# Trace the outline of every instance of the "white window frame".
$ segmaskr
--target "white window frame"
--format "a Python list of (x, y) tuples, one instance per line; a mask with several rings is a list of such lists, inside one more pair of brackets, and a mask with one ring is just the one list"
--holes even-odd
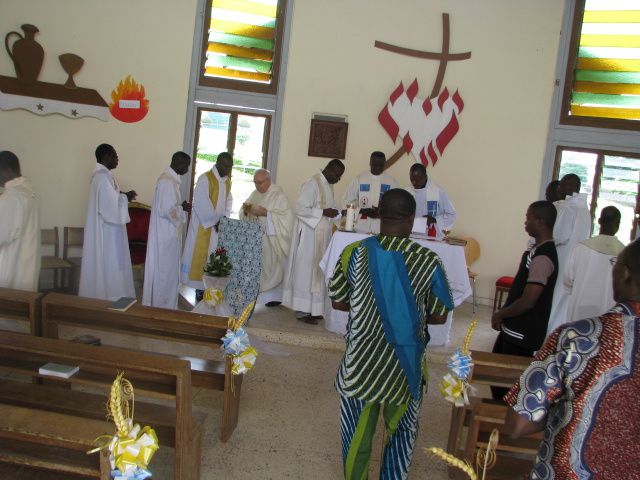
[[(205, 12), (207, 0), (198, 0), (197, 13), (195, 21), (187, 108), (183, 146), (184, 151), (192, 155), (195, 150), (195, 134), (197, 126), (197, 109), (201, 107), (218, 109), (241, 113), (257, 113), (271, 115), (271, 125), (269, 136), (267, 167), (271, 172), (273, 180), (277, 182), (277, 162), (280, 144), (280, 134), (282, 119), (282, 110), (288, 62), (289, 37), (293, 5), (294, 0), (287, 0), (278, 77), (278, 94), (266, 94), (199, 85), (202, 42), (204, 29)], [(189, 198), (191, 187), (191, 169), (188, 174), (182, 177), (181, 192), (184, 198)], [(192, 162), (192, 167), (195, 161), (195, 157)]]
[(539, 192), (540, 198), (544, 198), (544, 193), (547, 185), (553, 178), (556, 153), (559, 147), (568, 148), (579, 148), (631, 154), (640, 155), (640, 136), (637, 131), (611, 129), (562, 124), (560, 123), (563, 95), (566, 79), (565, 77), (570, 46), (573, 20), (576, 8), (576, 0), (565, 0), (565, 8), (560, 37), (555, 76), (555, 84), (551, 109), (546, 151), (542, 167), (541, 182)]

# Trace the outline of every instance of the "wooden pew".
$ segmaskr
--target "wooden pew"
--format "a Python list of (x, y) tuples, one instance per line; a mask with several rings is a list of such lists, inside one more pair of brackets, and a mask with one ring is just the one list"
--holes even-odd
[[(121, 312), (107, 309), (112, 302), (53, 293), (46, 296), (42, 303), (42, 314), (43, 336), (51, 338), (59, 338), (59, 326), (71, 326), (88, 331), (104, 331), (133, 336), (139, 336), (184, 344), (212, 346), (221, 344), (221, 340), (227, 330), (227, 318), (210, 316), (187, 312), (135, 305), (125, 312)], [(223, 405), (220, 438), (224, 443), (229, 439), (238, 422), (240, 393), (243, 375), (232, 375), (230, 358), (218, 361), (182, 356), (191, 362), (192, 386), (223, 391)]]
[[(161, 444), (175, 448), (175, 478), (186, 480), (199, 479), (202, 427), (206, 415), (192, 412), (190, 368), (188, 362), (176, 358), (160, 356), (110, 347), (98, 347), (10, 332), (0, 332), (0, 371), (9, 374), (0, 380), (0, 461), (38, 468), (103, 478), (106, 463), (97, 454), (88, 460), (84, 453), (99, 434), (114, 434), (115, 426), (105, 420), (105, 406), (111, 384), (119, 371), (124, 371), (126, 376), (134, 385), (136, 396), (134, 421), (142, 426), (149, 425), (156, 430)], [(80, 371), (68, 379), (45, 377), (38, 373), (39, 367), (49, 362), (80, 366)], [(158, 403), (158, 399), (169, 400), (169, 404)], [(153, 402), (141, 401), (140, 398), (150, 398)]]
[(465, 458), (473, 465), (477, 448), (486, 448), (490, 434), (494, 428), (499, 430), (500, 436), (496, 452), (497, 457), (495, 466), (487, 473), (490, 479), (506, 479), (521, 478), (531, 471), (534, 460), (538, 452), (543, 436), (542, 431), (515, 440), (511, 439), (505, 430), (505, 420), (508, 407), (504, 405), (483, 402), (479, 401), (473, 405), (466, 442)]
[[(474, 363), (469, 382), (475, 386), (480, 385), (492, 386), (511, 387), (529, 365), (534, 358), (479, 351), (470, 351)], [(467, 407), (460, 407), (452, 406), (452, 411), (446, 452), (458, 456), (465, 453), (461, 448), (461, 439), (464, 427), (469, 425), (473, 406), (477, 403), (496, 403), (489, 399), (477, 398), (471, 400), (471, 405)], [(449, 469), (451, 474), (455, 469)]]
[(0, 319), (7, 321), (27, 322), (29, 333), (33, 335), (40, 335), (40, 321), (42, 293), (19, 290), (4, 288), (0, 288)]

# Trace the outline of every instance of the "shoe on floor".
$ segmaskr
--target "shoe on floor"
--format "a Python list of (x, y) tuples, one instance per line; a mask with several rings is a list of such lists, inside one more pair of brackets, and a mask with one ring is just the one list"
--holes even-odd
[(318, 325), (319, 321), (319, 320), (323, 320), (323, 316), (317, 316), (307, 315), (307, 316), (300, 318), (300, 320), (308, 324), (314, 325)]
[(268, 307), (273, 307), (281, 305), (281, 302), (279, 301), (270, 301), (265, 304), (267, 308)]

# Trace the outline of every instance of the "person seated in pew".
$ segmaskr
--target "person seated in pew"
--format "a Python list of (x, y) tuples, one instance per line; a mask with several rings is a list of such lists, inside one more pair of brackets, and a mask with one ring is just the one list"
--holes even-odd
[(95, 151), (96, 163), (91, 180), (84, 231), (84, 237), (79, 288), (78, 296), (107, 300), (116, 300), (121, 297), (135, 297), (135, 292), (126, 226), (129, 221), (128, 203), (137, 197), (136, 191), (121, 192), (111, 171), (119, 165), (118, 155), (114, 147), (108, 144), (100, 144)]
[(456, 212), (445, 190), (429, 179), (426, 168), (422, 163), (414, 163), (410, 169), (410, 181), (413, 188), (408, 189), (414, 197), (416, 201), (416, 217), (425, 217), (427, 220), (427, 234), (434, 239), (441, 240), (444, 236), (443, 230), (448, 231), (452, 229), (456, 219)]
[(562, 277), (557, 280), (556, 291), (560, 288), (565, 288), (568, 299), (568, 306), (565, 314), (561, 316), (552, 310), (547, 331), (548, 335), (560, 325), (584, 318), (595, 316), (607, 311), (615, 304), (612, 291), (611, 278), (612, 265), (610, 261), (622, 251), (625, 245), (614, 236), (619, 228), (621, 213), (616, 207), (609, 206), (602, 209), (598, 222), (600, 226), (600, 234), (583, 241), (576, 245), (570, 254)]
[(37, 291), (40, 269), (40, 238), (38, 208), (38, 200), (28, 179), (22, 176), (18, 157), (10, 151), (0, 151), (0, 186), (4, 189), (0, 195), (0, 287), (32, 291)]
[[(518, 270), (504, 306), (492, 315), (492, 328), (500, 332), (493, 347), (493, 352), (515, 355), (530, 356), (539, 349), (545, 339), (554, 288), (558, 272), (558, 262), (556, 249), (552, 236), (556, 213), (554, 205), (547, 201), (536, 201), (528, 207), (524, 226), (526, 233), (535, 239), (535, 244), (523, 253)], [(500, 387), (492, 387), (493, 397), (500, 400), (507, 390)]]
[(374, 151), (370, 157), (370, 170), (362, 173), (352, 180), (347, 189), (344, 195), (343, 204), (345, 210), (348, 204), (355, 204), (357, 209), (357, 215), (356, 230), (365, 233), (379, 233), (380, 229), (380, 221), (378, 213), (378, 208), (381, 196), (387, 191), (398, 186), (397, 181), (391, 176), (384, 173), (386, 158), (384, 153), (379, 151)]
[(284, 270), (291, 243), (291, 232), (293, 224), (293, 212), (286, 196), (280, 187), (272, 183), (270, 172), (265, 169), (257, 169), (253, 178), (256, 189), (242, 206), (238, 216), (242, 220), (257, 220), (263, 228), (262, 256), (258, 302), (264, 303), (268, 306), (276, 306), (281, 304), (282, 298), (282, 283), (284, 275)]
[(535, 359), (504, 398), (511, 408), (507, 411), (506, 427), (513, 439), (544, 429), (544, 439), (530, 475), (530, 479), (562, 479), (579, 478), (602, 479), (640, 479), (640, 449), (637, 444), (640, 437), (640, 411), (637, 407), (637, 398), (640, 387), (640, 241), (636, 240), (619, 253), (615, 260), (611, 276), (614, 299), (617, 303), (610, 311), (598, 317), (581, 320), (564, 325), (554, 331), (536, 355)]
[(155, 190), (150, 219), (145, 266), (142, 302), (144, 305), (172, 309), (177, 309), (180, 281), (180, 266), (182, 247), (183, 229), (187, 219), (187, 215), (191, 210), (191, 203), (181, 200), (180, 187), (180, 177), (188, 172), (191, 159), (186, 153), (180, 151), (173, 154), (170, 166), (166, 167), (158, 179)]

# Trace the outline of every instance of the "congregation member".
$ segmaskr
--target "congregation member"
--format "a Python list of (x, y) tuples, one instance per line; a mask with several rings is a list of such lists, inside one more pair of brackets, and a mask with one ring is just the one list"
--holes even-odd
[(351, 181), (344, 195), (343, 204), (343, 210), (349, 204), (356, 204), (356, 222), (355, 227), (357, 231), (367, 233), (379, 233), (380, 223), (378, 212), (378, 208), (381, 196), (387, 191), (398, 186), (396, 180), (391, 176), (384, 172), (386, 158), (384, 153), (379, 151), (374, 151), (370, 156), (370, 166), (369, 171), (361, 173)]
[(172, 309), (177, 309), (180, 280), (180, 265), (182, 249), (183, 229), (187, 219), (187, 215), (191, 208), (190, 202), (181, 201), (180, 186), (180, 177), (188, 172), (191, 159), (186, 153), (180, 151), (173, 154), (170, 165), (163, 172), (157, 180), (151, 212), (147, 245), (142, 301), (143, 305)]
[[(539, 349), (545, 339), (549, 318), (554, 288), (558, 273), (558, 257), (552, 234), (556, 217), (556, 210), (553, 204), (547, 201), (538, 201), (531, 204), (527, 210), (524, 229), (536, 242), (522, 254), (520, 264), (504, 306), (492, 315), (492, 328), (500, 332), (493, 347), (493, 352), (513, 355), (530, 356)], [(505, 388), (492, 387), (494, 398), (501, 398), (506, 392)]]
[(110, 144), (101, 144), (94, 150), (97, 162), (91, 179), (84, 233), (84, 237), (79, 288), (79, 296), (108, 300), (116, 300), (121, 297), (136, 297), (135, 293), (126, 226), (130, 219), (128, 211), (128, 203), (137, 197), (136, 191), (121, 192), (111, 171), (118, 166), (119, 160), (116, 150)]
[(624, 249), (615, 259), (611, 277), (614, 300), (618, 303), (610, 311), (599, 316), (570, 323), (555, 330), (538, 352), (535, 359), (504, 398), (509, 407), (506, 419), (506, 428), (513, 438), (544, 430), (544, 436), (529, 479), (640, 479), (640, 450), (637, 445), (640, 434), (640, 409), (636, 406), (640, 382), (640, 320), (640, 241), (635, 241)]
[(379, 479), (406, 479), (417, 437), (419, 413), (426, 382), (424, 376), (426, 347), (429, 340), (427, 324), (442, 324), (453, 307), (453, 299), (443, 266), (437, 254), (410, 239), (417, 203), (405, 189), (391, 189), (382, 197), (380, 208), (381, 225), (380, 234), (348, 246), (337, 263), (328, 288), (333, 308), (349, 312), (345, 354), (341, 362), (335, 383), (340, 396), (342, 449), (345, 480), (367, 478), (374, 434), (381, 410), (387, 432)]
[(416, 217), (422, 217), (426, 218), (427, 228), (427, 233), (430, 237), (440, 240), (444, 237), (443, 231), (448, 231), (452, 229), (456, 219), (456, 212), (445, 190), (428, 178), (426, 167), (420, 163), (414, 163), (410, 169), (410, 181), (413, 187), (408, 189), (416, 201)]
[(38, 207), (38, 200), (28, 179), (22, 176), (18, 157), (10, 151), (0, 151), (0, 186), (1, 190), (0, 199), (0, 287), (32, 291), (37, 291), (40, 271), (40, 237)]
[(602, 209), (598, 222), (600, 226), (600, 234), (578, 243), (570, 253), (563, 275), (558, 281), (567, 292), (568, 300), (567, 311), (561, 316), (552, 314), (549, 322), (548, 335), (559, 326), (577, 320), (597, 316), (609, 310), (614, 304), (611, 276), (612, 265), (610, 261), (618, 255), (624, 248), (624, 244), (614, 236), (618, 231), (622, 213), (615, 207), (609, 206)]
[(203, 278), (204, 267), (208, 263), (210, 255), (218, 246), (218, 226), (221, 219), (230, 216), (232, 207), (231, 182), (231, 175), (233, 164), (232, 156), (227, 152), (223, 152), (218, 155), (215, 165), (208, 171), (200, 176), (197, 181), (193, 193), (193, 205), (191, 217), (187, 232), (181, 266), (181, 280), (183, 284), (188, 285), (196, 289), (196, 301), (201, 300), (204, 289)]
[(581, 185), (580, 178), (574, 174), (568, 174), (563, 176), (560, 182), (560, 190), (565, 199), (556, 203), (557, 217), (553, 233), (553, 237), (555, 242), (558, 256), (558, 279), (553, 296), (551, 318), (566, 318), (568, 305), (568, 291), (564, 286), (562, 280), (569, 255), (578, 243), (587, 239), (591, 236), (592, 222), (586, 193), (579, 193)]
[(296, 318), (307, 323), (316, 324), (323, 318), (326, 290), (324, 276), (319, 264), (331, 238), (333, 226), (339, 221), (341, 217), (334, 198), (333, 187), (341, 178), (345, 169), (344, 164), (339, 159), (332, 159), (322, 171), (314, 175), (302, 185), (294, 210), (295, 219), (292, 231), (292, 240), (283, 285), (283, 305), (296, 311)]
[(282, 283), (291, 241), (291, 233), (293, 225), (293, 212), (286, 196), (280, 187), (272, 182), (270, 171), (264, 169), (258, 169), (254, 174), (253, 180), (255, 188), (241, 208), (239, 214), (240, 220), (258, 220), (263, 230), (262, 254), (259, 293), (258, 302), (270, 307), (280, 305), (282, 300)]
[(545, 199), (550, 202), (556, 204), (556, 202), (561, 201), (564, 197), (561, 190), (560, 185), (560, 180), (552, 180), (547, 186), (545, 192)]

